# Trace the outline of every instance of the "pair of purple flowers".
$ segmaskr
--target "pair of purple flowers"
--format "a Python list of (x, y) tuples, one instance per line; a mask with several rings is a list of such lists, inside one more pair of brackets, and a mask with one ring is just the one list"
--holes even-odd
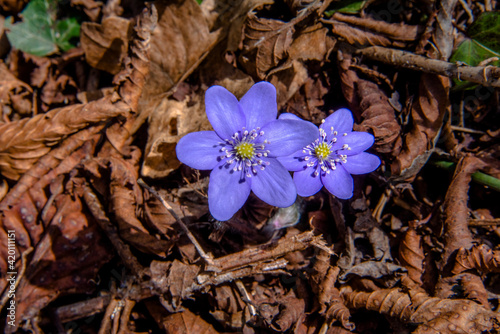
[[(304, 197), (313, 195), (325, 186), (328, 191), (339, 198), (346, 199), (353, 196), (353, 180), (350, 174), (364, 174), (375, 170), (380, 164), (380, 158), (364, 151), (373, 145), (375, 139), (370, 133), (352, 131), (353, 119), (351, 112), (346, 109), (338, 110), (324, 120), (319, 128), (310, 122), (301, 119), (291, 114), (283, 114), (277, 119), (276, 91), (272, 83), (260, 82), (254, 85), (239, 102), (235, 96), (223, 87), (215, 86), (208, 89), (205, 96), (206, 114), (215, 131), (204, 131), (187, 134), (177, 143), (176, 152), (179, 160), (190, 167), (202, 170), (211, 170), (208, 191), (209, 210), (215, 219), (228, 220), (243, 206), (251, 191), (264, 202), (277, 207), (287, 207), (293, 204), (297, 194)], [(294, 171), (293, 181), (289, 171)]]

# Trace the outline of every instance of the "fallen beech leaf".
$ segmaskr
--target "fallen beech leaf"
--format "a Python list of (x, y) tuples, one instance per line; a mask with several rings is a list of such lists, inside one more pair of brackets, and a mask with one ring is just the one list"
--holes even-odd
[(29, 0), (1, 0), (0, 3), (0, 7), (6, 12), (16, 13), (20, 12), (25, 5), (28, 1)]
[(467, 208), (469, 184), (472, 174), (485, 164), (480, 160), (472, 157), (465, 157), (460, 161), (455, 170), (455, 174), (446, 194), (444, 205), (444, 211), (446, 218), (444, 224), (444, 242), (445, 246), (440, 267), (442, 268), (448, 264), (453, 259), (452, 255), (462, 247), (468, 249), (472, 247), (473, 243), (472, 234), (468, 227), (468, 215), (469, 209)]
[(278, 331), (284, 332), (290, 329), (300, 318), (304, 316), (305, 312), (305, 303), (304, 299), (297, 298), (292, 290), (286, 295), (282, 297), (277, 301), (280, 303), (280, 312), (278, 316), (273, 320), (271, 327)]
[[(45, 112), (52, 108), (59, 107), (74, 103), (76, 100), (76, 95), (79, 88), (70, 74), (72, 65), (76, 62), (80, 61), (83, 54), (81, 49), (75, 48), (58, 57), (52, 58), (35, 56), (19, 51), (14, 51), (10, 53), (11, 60), (9, 64), (9, 68), (14, 74), (28, 83), (34, 88), (38, 88), (38, 95), (41, 103), (39, 109)], [(37, 111), (34, 105), (34, 114)]]
[(183, 309), (181, 304), (183, 299), (186, 299), (191, 297), (193, 290), (192, 288), (196, 281), (196, 278), (201, 269), (199, 266), (185, 264), (175, 259), (173, 262), (167, 262), (153, 261), (151, 265), (152, 283), (159, 291), (166, 292), (162, 302), (163, 306), (170, 312), (174, 313)]
[[(301, 72), (299, 72), (299, 75), (303, 73), (301, 80), (294, 79), (293, 84), (298, 84), (302, 83), (292, 96), (287, 99), (278, 97), (278, 101), (283, 100), (285, 111), (299, 116), (303, 119), (308, 120), (318, 125), (324, 117), (325, 119), (325, 113), (321, 111), (321, 107), (325, 107), (324, 97), (328, 94), (330, 87), (326, 85), (323, 77), (312, 78), (307, 74), (307, 70), (305, 69)], [(279, 91), (280, 85), (286, 84), (286, 80), (281, 80), (277, 85)]]
[(488, 292), (485, 287), (481, 278), (477, 275), (469, 273), (465, 273), (460, 275), (459, 281), (464, 292), (464, 296), (468, 299), (476, 301), (482, 305), (486, 308), (490, 308), (488, 300)]
[(413, 221), (409, 222), (409, 226), (399, 247), (399, 258), (402, 265), (407, 269), (409, 278), (413, 280), (416, 284), (422, 285), (422, 277), (424, 261), (425, 257), (421, 238), (416, 229), (418, 222)]
[(142, 206), (142, 191), (136, 181), (138, 177), (136, 162), (139, 156), (137, 151), (132, 155), (132, 159), (127, 160), (114, 157), (106, 158), (100, 158), (86, 162), (85, 167), (88, 171), (93, 171), (94, 185), (97, 189), (106, 189), (102, 195), (110, 200), (111, 208), (114, 213), (118, 231), (121, 237), (136, 248), (146, 253), (150, 253), (164, 257), (171, 245), (168, 241), (157, 238), (137, 217), (137, 207)]
[(95, 22), (97, 21), (101, 13), (103, 3), (99, 1), (89, 0), (71, 0), (71, 5), (74, 6), (82, 6), (85, 13), (90, 19), (90, 21)]
[(454, 274), (458, 274), (466, 270), (475, 269), (483, 274), (486, 274), (492, 272), (500, 272), (500, 251), (493, 251), (486, 245), (482, 244), (477, 246), (474, 246), (468, 250), (465, 248), (460, 248), (457, 253), (455, 261), (456, 261), (452, 271)]
[(116, 16), (111, 16), (103, 20), (101, 24), (89, 22), (83, 22), (81, 29), (81, 45), (85, 53), (86, 59), (91, 66), (104, 71), (114, 74), (118, 73), (122, 67), (122, 62), (126, 54), (128, 47), (128, 42), (130, 38), (132, 30), (132, 25), (130, 20)]
[(159, 17), (157, 26), (152, 35), (150, 74), (141, 99), (148, 102), (151, 98), (166, 92), (182, 78), (189, 74), (213, 46), (217, 38), (217, 32), (211, 33), (200, 7), (195, 0), (186, 0), (188, 1), (156, 3)]
[(347, 288), (342, 290), (342, 295), (346, 303), (349, 308), (365, 308), (368, 310), (375, 311), (385, 315), (398, 318), (405, 323), (419, 325), (413, 333), (429, 333), (430, 330), (447, 333), (453, 328), (453, 332), (472, 333), (482, 333), (483, 330), (489, 330), (500, 327), (500, 317), (497, 312), (493, 312), (474, 302), (462, 299), (442, 299), (435, 297), (429, 297), (426, 293), (419, 291), (411, 290), (407, 293), (399, 291), (399, 289), (384, 289), (373, 292), (365, 292), (351, 291)]
[(360, 18), (352, 15), (345, 15), (338, 12), (332, 16), (333, 19), (369, 30), (379, 34), (386, 35), (388, 38), (403, 41), (415, 41), (423, 30), (422, 26), (417, 26), (400, 23), (388, 23), (382, 20), (377, 20), (367, 17)]
[(342, 45), (338, 55), (339, 61), (339, 68), (343, 94), (347, 101), (356, 118), (361, 120), (361, 124), (355, 124), (355, 130), (360, 131), (365, 131), (373, 133), (375, 137), (375, 143), (374, 148), (377, 152), (384, 153), (390, 153), (394, 156), (398, 156), (401, 146), (399, 136), (401, 129), (396, 117), (394, 108), (390, 105), (389, 100), (385, 92), (379, 87), (375, 83), (359, 78), (356, 72), (351, 68), (352, 60), (351, 50), (345, 45)]
[(288, 57), (288, 50), (292, 42), (292, 36), (295, 30), (294, 26), (295, 22), (284, 22), (279, 20), (260, 18), (253, 14), (249, 14), (244, 34), (243, 48), (244, 52), (240, 62), (250, 73), (254, 72), (260, 79), (264, 79), (272, 68), (276, 67)]
[(18, 113), (21, 116), (29, 116), (32, 110), (32, 95), (33, 91), (31, 87), (15, 77), (7, 68), (3, 62), (0, 62), (0, 106), (2, 109), (3, 118), (0, 122), (4, 122), (5, 118), (13, 119), (20, 116), (14, 116), (14, 113)]
[(168, 98), (163, 99), (149, 119), (148, 140), (145, 151), (145, 157), (141, 171), (141, 174), (146, 177), (157, 178), (165, 177), (180, 166), (175, 153), (175, 148), (179, 139), (186, 134), (192, 132), (212, 129), (210, 124), (206, 116), (204, 108), (203, 97), (195, 94), (187, 95), (183, 101), (176, 101)]
[(167, 334), (217, 334), (221, 332), (215, 330), (212, 325), (204, 320), (204, 319), (188, 310), (184, 310), (184, 311), (177, 313), (172, 314), (163, 319), (162, 326)]
[(399, 180), (405, 180), (412, 179), (420, 170), (424, 166), (433, 150), (441, 128), (444, 116), (450, 107), (449, 94), (450, 78), (441, 76), (423, 73), (420, 78), (419, 89), (419, 96), (413, 103), (411, 111), (412, 128), (405, 136), (402, 150), (391, 165), (392, 174)]
[(16, 180), (25, 172), (40, 158), (49, 152), (52, 146), (56, 145), (69, 135), (92, 124), (108, 120), (119, 115), (125, 115), (129, 110), (128, 106), (123, 103), (114, 103), (119, 97), (115, 94), (96, 101), (91, 102), (85, 105), (76, 105), (55, 109), (45, 114), (41, 114), (14, 122), (0, 125), (0, 173), (5, 177)]
[(406, 272), (405, 268), (389, 262), (366, 261), (354, 266), (339, 277), (339, 280), (344, 281), (349, 280), (351, 276), (367, 277), (377, 279), (382, 279), (388, 281), (388, 277), (394, 276), (395, 277), (401, 276), (402, 272)]
[(34, 253), (27, 270), (16, 291), (16, 301), (18, 305), (16, 312), (20, 319), (29, 319), (35, 316), (51, 301), (58, 297), (62, 293), (73, 292), (85, 292), (91, 290), (95, 285), (92, 281), (102, 265), (111, 259), (112, 254), (103, 239), (95, 223), (87, 215), (83, 213), (81, 201), (69, 195), (59, 195), (54, 202), (56, 211), (43, 236), (37, 244)]

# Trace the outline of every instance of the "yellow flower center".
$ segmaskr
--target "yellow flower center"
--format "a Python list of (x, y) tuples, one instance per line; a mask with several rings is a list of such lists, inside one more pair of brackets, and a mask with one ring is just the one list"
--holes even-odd
[(315, 148), (314, 152), (317, 157), (322, 160), (326, 159), (331, 153), (331, 151), (327, 143), (321, 143)]
[(237, 155), (241, 158), (246, 159), (250, 159), (254, 157), (255, 151), (254, 144), (246, 142), (242, 142), (235, 146), (236, 152)]

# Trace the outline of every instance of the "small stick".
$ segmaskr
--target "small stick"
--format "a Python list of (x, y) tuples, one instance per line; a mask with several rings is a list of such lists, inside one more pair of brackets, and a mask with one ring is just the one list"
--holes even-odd
[(188, 228), (180, 218), (174, 211), (172, 207), (168, 204), (158, 192), (146, 184), (142, 179), (138, 179), (137, 183), (146, 189), (157, 198), (168, 211), (174, 218), (184, 231), (197, 250), (199, 254), (208, 264), (212, 266), (214, 265), (213, 260), (213, 256), (210, 254), (205, 252), (194, 236), (189, 230)]
[(404, 51), (376, 46), (372, 46), (357, 50), (356, 53), (362, 55), (371, 59), (395, 66), (446, 76), (460, 80), (465, 80), (487, 86), (500, 87), (500, 68), (495, 66), (471, 66), (458, 64), (429, 58)]

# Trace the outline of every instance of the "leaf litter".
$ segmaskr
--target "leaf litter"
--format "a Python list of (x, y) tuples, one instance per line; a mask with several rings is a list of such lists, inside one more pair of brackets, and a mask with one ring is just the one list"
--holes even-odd
[[(499, 333), (499, 282), (498, 139), (498, 58), (470, 63), (473, 51), (463, 40), (491, 48), (481, 55), (495, 55), (497, 45), (485, 36), (495, 35), (497, 2), (399, 3), (310, 1), (218, 0), (142, 3), (80, 1), (59, 4), (70, 11), (40, 18), (51, 25), (35, 44), (13, 43), (2, 55), (0, 66), (0, 172), (2, 180), (0, 203), (0, 304), (6, 320), (0, 324), (3, 333), (97, 332), (102, 333), (403, 333)], [(354, 197), (345, 201), (323, 191), (299, 200), (289, 209), (274, 208), (252, 195), (235, 217), (223, 222), (210, 217), (207, 201), (208, 174), (182, 165), (175, 156), (176, 142), (187, 133), (212, 129), (205, 114), (204, 93), (211, 86), (220, 84), (240, 99), (255, 82), (266, 80), (276, 86), (279, 112), (288, 112), (319, 125), (333, 111), (346, 107), (354, 112), (355, 130), (373, 133), (376, 144), (368, 151), (381, 157), (382, 165), (371, 174), (355, 177)], [(11, 16), (29, 28), (35, 5), (24, 15), (25, 1), (1, 1), (2, 19)], [(63, 36), (47, 38), (65, 20), (82, 26), (78, 41), (70, 46)], [(456, 73), (475, 71), (473, 82), (452, 80)], [(11, 300), (15, 301), (15, 321), (9, 320)], [(9, 23), (1, 32), (20, 30)], [(15, 234), (15, 248), (8, 243)]]

